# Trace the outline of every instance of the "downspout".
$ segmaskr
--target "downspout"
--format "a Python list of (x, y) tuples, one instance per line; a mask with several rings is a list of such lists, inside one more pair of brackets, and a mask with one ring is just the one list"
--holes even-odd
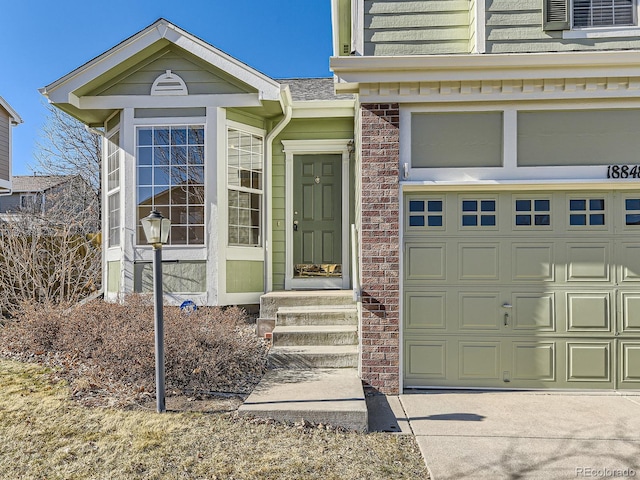
[(292, 117), (292, 100), (290, 91), (288, 85), (283, 85), (281, 89), (280, 103), (285, 117), (266, 135), (265, 142), (265, 177), (266, 190), (265, 194), (266, 198), (265, 205), (266, 212), (265, 243), (266, 254), (265, 269), (264, 268), (265, 276), (264, 282), (265, 288), (265, 293), (273, 291), (273, 270), (272, 266), (273, 258), (273, 245), (272, 238), (273, 234), (272, 193), (272, 166), (273, 142), (276, 138), (289, 123)]

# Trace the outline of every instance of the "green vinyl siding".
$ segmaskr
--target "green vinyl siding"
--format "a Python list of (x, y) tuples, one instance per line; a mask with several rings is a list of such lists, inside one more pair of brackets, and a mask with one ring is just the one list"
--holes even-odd
[[(273, 142), (273, 153), (272, 180), (273, 184), (272, 201), (273, 228), (272, 232), (273, 246), (273, 290), (284, 290), (286, 252), (285, 247), (285, 219), (286, 215), (285, 208), (285, 178), (286, 174), (285, 167), (285, 156), (283, 152), (282, 140), (307, 140), (330, 139), (352, 139), (354, 129), (353, 118), (326, 118), (322, 119), (293, 119)], [(353, 190), (350, 205), (350, 221), (353, 221)], [(350, 181), (353, 185), (353, 169), (350, 173)]]
[(486, 53), (515, 53), (569, 51), (618, 50), (640, 48), (640, 38), (635, 36), (591, 39), (563, 39), (562, 30), (543, 30), (543, 0), (495, 0), (486, 2), (487, 15), (486, 34)]
[(148, 58), (130, 68), (114, 80), (100, 86), (96, 88), (92, 95), (149, 95), (153, 82), (168, 69), (178, 75), (187, 85), (189, 94), (224, 94), (245, 93), (252, 90), (248, 87), (240, 84), (229, 75), (206, 64), (195, 56), (175, 46), (171, 46), (154, 55), (150, 62)]
[(264, 262), (258, 261), (246, 261), (228, 260), (226, 263), (226, 287), (227, 293), (263, 292), (264, 292)]
[(364, 5), (364, 29), (365, 55), (414, 55), (470, 53), (470, 20), (471, 16), (469, 0), (437, 0), (425, 2), (415, 1), (397, 1), (365, 0)]
[(526, 167), (539, 166), (568, 166), (591, 165), (629, 164), (640, 163), (638, 156), (640, 149), (640, 137), (636, 128), (640, 121), (640, 110), (631, 109), (627, 110), (585, 110), (518, 112), (518, 165)]
[(265, 129), (265, 121), (262, 117), (258, 117), (254, 115), (247, 113), (237, 109), (226, 109), (226, 116), (227, 120), (233, 121), (241, 124), (251, 126), (260, 129)]
[[(176, 263), (163, 263), (162, 267), (163, 273), (163, 290), (167, 293), (199, 293), (206, 292), (206, 262), (202, 261), (187, 261)], [(146, 293), (153, 291), (153, 278), (152, 263), (136, 263), (134, 267), (134, 291)]]
[(119, 261), (111, 261), (107, 263), (107, 293), (118, 293), (120, 290), (121, 263), (120, 261)]

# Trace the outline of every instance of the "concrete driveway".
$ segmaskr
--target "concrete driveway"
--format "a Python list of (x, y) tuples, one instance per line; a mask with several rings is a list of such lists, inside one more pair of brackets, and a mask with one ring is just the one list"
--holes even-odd
[[(370, 410), (370, 428), (414, 434), (434, 480), (475, 478), (511, 479), (620, 478), (640, 478), (640, 395), (612, 393), (481, 392), (430, 391), (404, 394), (397, 397), (377, 398), (378, 402), (386, 403), (385, 408)], [(385, 411), (395, 418), (395, 423), (383, 415)]]

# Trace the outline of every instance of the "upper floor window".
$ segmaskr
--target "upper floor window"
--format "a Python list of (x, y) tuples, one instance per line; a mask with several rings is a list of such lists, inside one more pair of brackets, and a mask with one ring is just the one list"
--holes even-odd
[(634, 6), (635, 0), (573, 0), (573, 27), (588, 27), (621, 26), (627, 26), (634, 25)]
[(570, 28), (583, 29), (603, 27), (618, 27), (633, 26), (637, 24), (637, 0), (544, 0), (543, 24), (545, 30), (569, 30)]
[(205, 196), (204, 177), (204, 127), (200, 125), (182, 126), (159, 126), (139, 127), (137, 131), (137, 195), (138, 199), (137, 220), (138, 229), (137, 244), (147, 244), (139, 222), (154, 209), (159, 211), (165, 218), (169, 218), (172, 222), (168, 245), (204, 245)]

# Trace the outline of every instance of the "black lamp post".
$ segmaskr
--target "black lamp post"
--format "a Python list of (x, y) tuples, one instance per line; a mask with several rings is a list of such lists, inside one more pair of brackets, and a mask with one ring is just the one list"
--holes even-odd
[(152, 245), (154, 253), (153, 262), (153, 281), (154, 287), (155, 353), (156, 386), (157, 408), (157, 413), (162, 413), (166, 411), (165, 402), (165, 373), (164, 350), (163, 304), (162, 275), (162, 245), (166, 243), (170, 229), (171, 223), (169, 219), (165, 218), (156, 210), (152, 210), (149, 215), (141, 220), (147, 243)]

